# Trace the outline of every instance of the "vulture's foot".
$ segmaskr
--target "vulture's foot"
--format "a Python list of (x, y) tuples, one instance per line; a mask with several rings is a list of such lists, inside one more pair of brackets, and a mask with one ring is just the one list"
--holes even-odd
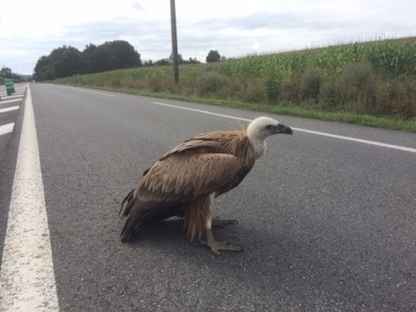
[(218, 218), (220, 217), (214, 217), (211, 221), (211, 222), (213, 226), (224, 227), (224, 225), (232, 224), (235, 225), (239, 223), (237, 222), (239, 221), (230, 219), (224, 220)]
[(230, 251), (239, 252), (243, 250), (239, 247), (231, 246), (229, 243), (225, 242), (220, 242), (215, 240), (211, 231), (207, 229), (206, 232), (207, 241), (201, 241), (201, 244), (209, 246), (212, 252), (219, 256), (219, 251), (223, 250), (224, 251)]

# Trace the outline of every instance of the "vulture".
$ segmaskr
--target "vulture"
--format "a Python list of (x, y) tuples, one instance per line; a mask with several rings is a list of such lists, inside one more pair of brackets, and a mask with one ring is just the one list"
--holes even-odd
[[(258, 117), (251, 122), (246, 129), (219, 131), (198, 134), (175, 147), (153, 163), (143, 174), (142, 178), (137, 185), (124, 199), (121, 204), (120, 214), (127, 219), (121, 233), (121, 242), (130, 241), (140, 225), (161, 220), (176, 216), (184, 218), (184, 227), (192, 241), (196, 236), (203, 245), (207, 245), (217, 256), (220, 250), (235, 251), (240, 251), (240, 248), (215, 240), (211, 230), (212, 225), (236, 224), (236, 220), (221, 220), (217, 218), (212, 218), (211, 206), (214, 198), (229, 191), (237, 186), (251, 170), (256, 160), (264, 154), (266, 147), (265, 138), (275, 134), (292, 134), (292, 129), (271, 118), (265, 117)], [(205, 240), (201, 239), (205, 233)]]

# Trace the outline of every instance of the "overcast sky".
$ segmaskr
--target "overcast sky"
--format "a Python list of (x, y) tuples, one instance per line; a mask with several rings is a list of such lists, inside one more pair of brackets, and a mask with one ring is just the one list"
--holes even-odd
[[(220, 54), (229, 57), (236, 57), (254, 53), (266, 53), (343, 43), (347, 42), (416, 35), (416, 0), (236, 0), (176, 0), (176, 10), (179, 52), (186, 59), (195, 57), (204, 62), (209, 50), (218, 50)], [(0, 67), (5, 66), (20, 74), (31, 74), (38, 59), (44, 55), (49, 55), (52, 50), (64, 45), (75, 47), (81, 51), (90, 43), (98, 45), (106, 41), (126, 40), (140, 53), (142, 61), (149, 60), (155, 61), (169, 56), (171, 52), (170, 13), (170, 0), (20, 0), (16, 1), (6, 0), (0, 4)]]

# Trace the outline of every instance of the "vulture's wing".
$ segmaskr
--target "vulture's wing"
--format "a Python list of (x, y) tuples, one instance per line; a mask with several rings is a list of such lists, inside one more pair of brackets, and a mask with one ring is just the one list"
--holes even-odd
[(201, 196), (205, 196), (214, 193), (225, 184), (229, 183), (241, 168), (241, 163), (235, 156), (227, 154), (189, 154), (186, 153), (182, 154), (174, 154), (156, 161), (146, 172), (143, 178), (134, 190), (132, 190), (122, 202), (121, 214), (128, 217), (122, 232), (121, 237), (123, 241), (129, 240), (139, 225), (147, 222), (161, 220), (179, 214), (183, 209), (182, 203), (188, 201), (192, 201)]
[(175, 154), (155, 162), (143, 178), (133, 193), (134, 198), (141, 201), (179, 201), (181, 202), (193, 200), (202, 195), (207, 195), (212, 193), (232, 179), (241, 168), (242, 165), (238, 159), (233, 155), (217, 153), (213, 154), (191, 154), (183, 153), (181, 154)]

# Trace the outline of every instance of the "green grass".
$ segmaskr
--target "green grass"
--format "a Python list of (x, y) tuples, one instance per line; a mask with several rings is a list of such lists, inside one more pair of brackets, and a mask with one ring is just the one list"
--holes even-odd
[(367, 115), (363, 115), (345, 112), (329, 112), (321, 110), (308, 109), (297, 106), (293, 106), (282, 104), (275, 104), (271, 105), (266, 103), (254, 104), (236, 101), (203, 98), (196, 96), (189, 96), (178, 94), (174, 94), (166, 92), (154, 92), (145, 90), (127, 89), (122, 88), (102, 87), (83, 85), (83, 87), (107, 91), (117, 92), (143, 96), (162, 98), (183, 101), (226, 107), (279, 114), (308, 118), (328, 121), (349, 123), (382, 128), (407, 131), (412, 132), (416, 132), (416, 118), (409, 120), (403, 120), (386, 117), (376, 117)]
[(196, 102), (318, 119), (351, 123), (416, 132), (416, 37), (366, 42), (266, 55), (252, 55), (237, 59), (217, 63), (180, 66), (180, 84), (174, 84), (172, 80), (172, 70), (171, 66), (137, 68), (86, 75), (80, 75), (56, 80), (55, 83), (83, 86), (121, 92)]

